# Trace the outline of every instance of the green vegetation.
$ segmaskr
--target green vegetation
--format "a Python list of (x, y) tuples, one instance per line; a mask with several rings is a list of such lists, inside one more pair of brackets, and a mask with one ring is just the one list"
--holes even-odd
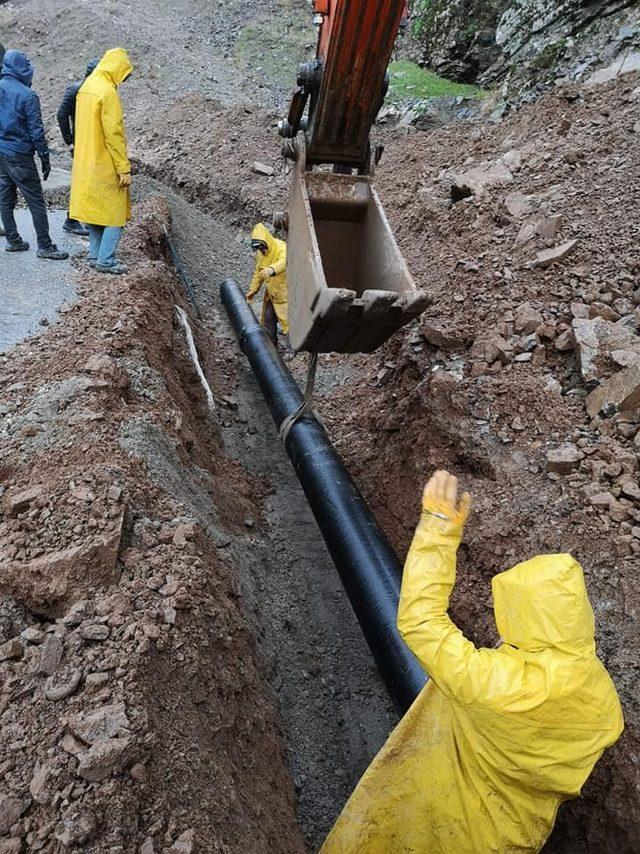
[(315, 54), (317, 34), (312, 24), (307, 6), (301, 7), (300, 0), (280, 0), (280, 9), (278, 13), (252, 22), (243, 28), (236, 42), (234, 53), (235, 64), (252, 77), (275, 83), (292, 90), (295, 85), (298, 64), (312, 58)]
[(542, 71), (550, 69), (561, 59), (566, 47), (566, 39), (563, 38), (555, 42), (549, 44), (543, 48), (540, 52), (531, 62), (531, 68), (535, 71)]
[(403, 60), (391, 63), (389, 68), (390, 78), (390, 84), (387, 98), (392, 104), (408, 100), (421, 100), (432, 97), (455, 96), (482, 97), (482, 90), (472, 85), (458, 83), (448, 80), (409, 61)]
[(420, 39), (426, 29), (430, 28), (433, 22), (433, 17), (434, 13), (432, 0), (414, 0), (410, 3), (411, 9), (411, 30), (415, 39)]

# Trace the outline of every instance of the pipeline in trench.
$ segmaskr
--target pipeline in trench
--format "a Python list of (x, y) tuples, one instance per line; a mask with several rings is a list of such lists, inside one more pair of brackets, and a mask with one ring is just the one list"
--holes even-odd
[[(324, 429), (313, 415), (307, 414), (294, 423), (285, 438), (285, 446), (388, 691), (399, 713), (406, 711), (426, 682), (424, 671), (397, 632), (396, 617), (400, 586), (400, 569), (396, 555), (330, 443)], [(221, 286), (222, 301), (268, 405), (277, 429), (302, 405), (302, 394), (263, 327), (258, 323), (237, 283), (227, 279)]]
[[(250, 276), (250, 261), (219, 222), (177, 197), (170, 194), (175, 240), (200, 309), (200, 318), (192, 327), (203, 369), (212, 386), (217, 405), (215, 419), (226, 456), (239, 461), (260, 491), (260, 516), (244, 520), (247, 532), (231, 539), (227, 555), (237, 574), (239, 603), (257, 641), (262, 665), (278, 708), (286, 762), (296, 790), (298, 823), (312, 850), (319, 847), (355, 785), (397, 721), (390, 698), (371, 655), (300, 484), (271, 423), (270, 412), (247, 363), (238, 350), (236, 338), (220, 302), (218, 270), (228, 268), (239, 282)], [(350, 363), (322, 374), (322, 386), (339, 381)], [(291, 409), (297, 409), (301, 395), (285, 368), (297, 397), (291, 399)], [(388, 620), (395, 630), (395, 607)]]

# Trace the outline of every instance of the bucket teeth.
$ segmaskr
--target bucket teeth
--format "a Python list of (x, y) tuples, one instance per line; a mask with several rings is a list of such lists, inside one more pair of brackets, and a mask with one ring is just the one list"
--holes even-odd
[(369, 177), (305, 171), (304, 156), (300, 156), (294, 171), (289, 209), (289, 253), (288, 264), (290, 341), (294, 349), (312, 352), (371, 352), (387, 340), (393, 332), (420, 314), (429, 303), (429, 298), (417, 290), (394, 238), (378, 196), (372, 188)]

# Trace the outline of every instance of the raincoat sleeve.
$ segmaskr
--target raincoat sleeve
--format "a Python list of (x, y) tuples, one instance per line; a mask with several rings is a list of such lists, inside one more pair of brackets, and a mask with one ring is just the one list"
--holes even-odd
[(278, 256), (272, 264), (270, 265), (274, 271), (275, 276), (284, 272), (286, 268), (286, 258), (287, 254), (286, 243), (283, 241), (279, 241), (279, 249)]
[(38, 96), (35, 92), (31, 92), (25, 103), (25, 111), (29, 136), (32, 143), (36, 151), (40, 157), (45, 157), (49, 155), (49, 151), (42, 119), (40, 103)]
[(117, 93), (114, 91), (103, 99), (101, 114), (101, 120), (106, 147), (112, 159), (117, 175), (127, 174), (131, 173), (131, 166), (127, 156), (127, 146), (123, 120), (122, 107)]
[(256, 265), (249, 289), (247, 293), (247, 298), (251, 298), (257, 294), (261, 287), (262, 283), (258, 276), (259, 271), (261, 267), (257, 261)]
[(447, 508), (425, 505), (404, 568), (398, 615), (398, 628), (404, 639), (439, 689), (449, 698), (462, 704), (491, 704), (505, 700), (507, 696), (522, 690), (522, 676), (519, 664), (499, 654), (500, 650), (478, 649), (463, 634), (448, 616), (449, 597), (455, 583), (456, 567), (456, 553), (461, 540), (464, 520), (458, 516), (439, 518), (447, 513)]

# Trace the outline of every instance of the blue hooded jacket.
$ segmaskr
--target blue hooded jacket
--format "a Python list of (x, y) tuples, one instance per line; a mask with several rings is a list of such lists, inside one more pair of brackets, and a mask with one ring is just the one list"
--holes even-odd
[(49, 154), (38, 95), (30, 88), (33, 77), (33, 66), (25, 54), (15, 50), (7, 50), (4, 56), (0, 78), (0, 153), (10, 157), (18, 155), (33, 155), (35, 151), (42, 157)]

